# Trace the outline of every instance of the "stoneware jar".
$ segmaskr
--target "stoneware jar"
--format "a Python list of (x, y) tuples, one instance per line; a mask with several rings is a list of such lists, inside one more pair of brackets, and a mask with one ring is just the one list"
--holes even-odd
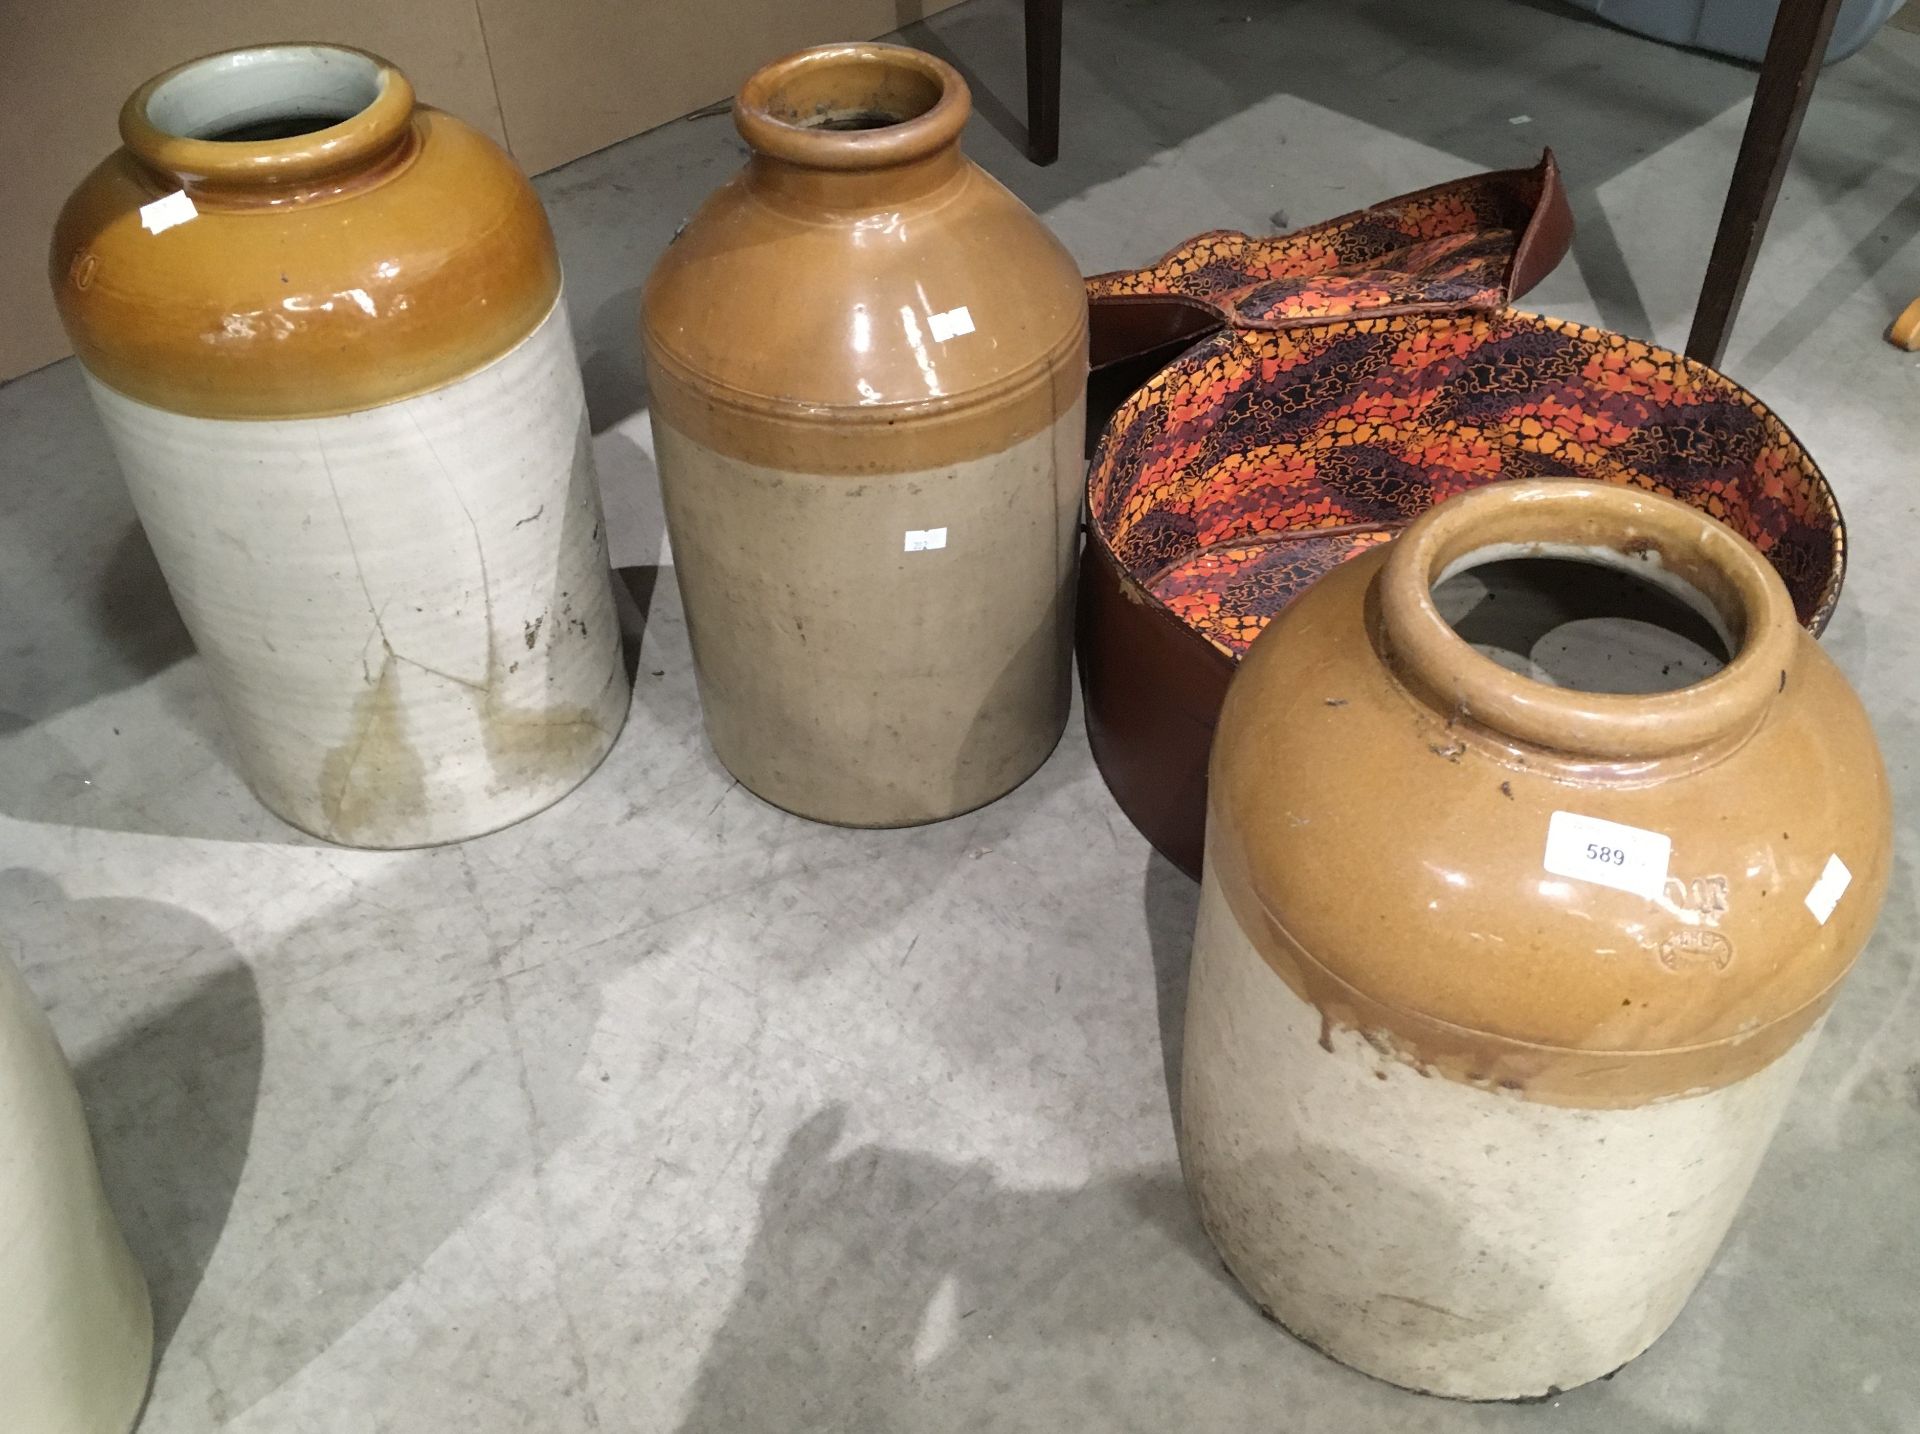
[(125, 1244), (101, 1187), (85, 1118), (68, 1066), (38, 1005), (8, 958), (0, 954), (0, 1428), (34, 1434), (122, 1434), (133, 1424), (147, 1389), (153, 1339), (151, 1311), (143, 1278)]
[(1068, 711), (1072, 574), (1077, 544), (1087, 340), (1085, 297), (1073, 260), (1037, 219), (959, 150), (970, 94), (953, 67), (909, 48), (858, 43), (807, 50), (756, 72), (735, 99), (734, 120), (753, 152), (744, 172), (709, 199), (666, 252), (645, 287), (643, 324), (657, 458), (708, 732), (719, 758), (744, 785), (773, 804), (815, 819), (857, 826), (898, 826), (948, 817), (996, 799), (1032, 774), (1058, 741)]
[[(1181, 1158), (1209, 1235), (1260, 1306), (1306, 1342), (1372, 1375), (1415, 1389), (1478, 1400), (1538, 1396), (1605, 1375), (1646, 1348), (1676, 1317), (1732, 1221), (1842, 979), (1871, 931), (1887, 882), (1891, 834), (1886, 774), (1860, 702), (1796, 617), (1781, 578), (1750, 543), (1701, 510), (1626, 486), (1542, 479), (1493, 485), (1444, 502), (1388, 544), (1335, 569), (1274, 620), (1252, 646), (1228, 692), (1212, 760), (1208, 833), (1184, 1047)], [(1731, 660), (1701, 682), (1640, 694), (1553, 686), (1482, 656), (1446, 621), (1432, 591), (1444, 578), (1495, 560), (1541, 555), (1633, 574), (1673, 595), (1710, 624)]]
[(574, 787), (605, 755), (625, 715), (627, 695), (583, 399), (550, 230), (533, 190), (497, 145), (454, 118), (417, 103), (407, 79), (380, 58), (340, 46), (282, 45), (217, 54), (165, 73), (137, 90), (119, 117), (124, 145), (83, 182), (61, 213), (51, 252), (52, 287), (148, 536), (223, 704), (241, 771), (266, 806), (308, 833), (353, 846), (402, 847), (446, 842), (498, 828), (546, 806)]

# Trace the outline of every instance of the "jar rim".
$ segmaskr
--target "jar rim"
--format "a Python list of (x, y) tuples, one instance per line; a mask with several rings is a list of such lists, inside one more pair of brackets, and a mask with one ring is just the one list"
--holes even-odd
[[(750, 76), (733, 101), (735, 127), (756, 153), (808, 169), (862, 171), (896, 167), (935, 155), (957, 143), (971, 110), (970, 89), (957, 69), (937, 57), (905, 46), (868, 42), (818, 46), (775, 60)], [(847, 123), (869, 117), (878, 123)]]
[[(148, 166), (190, 188), (268, 186), (311, 181), (365, 165), (401, 144), (409, 132), (416, 100), (410, 81), (390, 62), (371, 52), (332, 43), (291, 42), (238, 48), (203, 56), (156, 75), (134, 91), (120, 111), (119, 130), (127, 149)], [(284, 138), (232, 140), (209, 137), (208, 132), (272, 118), (297, 118), (304, 104), (326, 106), (316, 118), (339, 106), (353, 106), (331, 122)]]
[[(1693, 751), (1749, 733), (1790, 678), (1801, 632), (1784, 582), (1758, 548), (1712, 516), (1677, 500), (1627, 485), (1569, 479), (1499, 481), (1451, 498), (1418, 519), (1391, 545), (1379, 581), (1380, 628), (1390, 662), (1436, 705), (1525, 745), (1604, 760), (1653, 759)], [(1474, 649), (1441, 614), (1432, 592), (1439, 581), (1484, 562), (1524, 556), (1566, 557), (1632, 573), (1688, 600), (1721, 632), (1731, 655), (1724, 668), (1694, 684), (1649, 694), (1598, 693), (1550, 685), (1507, 669)]]

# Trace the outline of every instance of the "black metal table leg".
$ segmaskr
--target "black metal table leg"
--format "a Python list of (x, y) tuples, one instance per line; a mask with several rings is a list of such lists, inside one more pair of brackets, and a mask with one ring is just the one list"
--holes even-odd
[(1037, 164), (1050, 164), (1057, 159), (1059, 147), (1061, 67), (1064, 0), (1025, 0), (1025, 19), (1028, 115), (1028, 146), (1030, 158)]
[(1782, 0), (1768, 45), (1687, 344), (1687, 355), (1706, 364), (1718, 364), (1739, 308), (1843, 0)]

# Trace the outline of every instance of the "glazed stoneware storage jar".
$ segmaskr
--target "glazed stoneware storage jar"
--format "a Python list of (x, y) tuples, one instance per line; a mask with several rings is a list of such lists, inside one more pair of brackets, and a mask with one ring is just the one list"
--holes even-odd
[(124, 145), (82, 183), (60, 216), (50, 258), (54, 293), (152, 545), (225, 709), (241, 771), (267, 807), (308, 833), (353, 846), (406, 847), (451, 841), (504, 826), (562, 797), (600, 762), (625, 716), (627, 693), (582, 395), (550, 230), (531, 187), (498, 146), (456, 119), (417, 103), (407, 79), (380, 58), (340, 46), (282, 45), (217, 54), (165, 73), (134, 93), (119, 118)]
[(899, 826), (948, 817), (992, 801), (1031, 775), (1056, 744), (1068, 712), (1072, 575), (1077, 545), (1087, 341), (1085, 296), (1072, 259), (1029, 210), (960, 153), (969, 90), (952, 67), (909, 48), (860, 43), (809, 50), (763, 68), (739, 92), (733, 115), (753, 154), (744, 172), (709, 199), (667, 251), (645, 286), (643, 323), (658, 465), (708, 733), (719, 758), (746, 787), (778, 807), (819, 820), (859, 826)]
[(0, 954), (0, 1428), (34, 1434), (121, 1434), (133, 1424), (147, 1389), (153, 1333), (147, 1290), (103, 1193), (84, 1116), (66, 1061), (40, 1008), (7, 957)]
[[(1274, 1318), (1312, 1345), (1370, 1374), (1415, 1389), (1477, 1400), (1537, 1396), (1605, 1375), (1646, 1348), (1680, 1312), (1741, 1202), (1839, 984), (1871, 931), (1889, 873), (1891, 808), (1881, 759), (1860, 702), (1797, 619), (1782, 579), (1749, 542), (1697, 508), (1625, 486), (1541, 480), (1490, 485), (1436, 507), (1397, 539), (1336, 568), (1278, 616), (1252, 645), (1226, 698), (1212, 761), (1208, 833), (1184, 1047), (1181, 1159), (1204, 1224), (1235, 1275)], [(1479, 564), (1529, 555), (1639, 575), (1708, 622), (1731, 660), (1703, 680), (1667, 691), (1580, 690), (1513, 671), (1469, 646), (1436, 606), (1435, 585)]]

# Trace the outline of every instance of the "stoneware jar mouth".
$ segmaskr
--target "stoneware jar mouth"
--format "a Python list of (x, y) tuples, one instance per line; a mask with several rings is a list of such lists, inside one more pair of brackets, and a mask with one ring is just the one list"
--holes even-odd
[[(1645, 490), (1602, 482), (1549, 479), (1493, 483), (1443, 502), (1412, 524), (1389, 549), (1378, 593), (1381, 634), (1391, 663), (1417, 693), (1449, 714), (1530, 746), (1605, 760), (1652, 759), (1686, 753), (1746, 736), (1790, 680), (1800, 634), (1785, 583), (1753, 544), (1703, 511)], [(1481, 564), (1517, 556), (1567, 558), (1632, 574), (1677, 596), (1715, 627), (1731, 658), (1706, 679), (1676, 689), (1644, 694), (1601, 693), (1550, 685), (1511, 671), (1473, 649), (1440, 611), (1432, 590), (1447, 578)]]
[(151, 79), (132, 94), (121, 111), (119, 128), (126, 147), (149, 167), (190, 187), (273, 186), (317, 180), (366, 166), (400, 147), (410, 135), (415, 96), (408, 79), (380, 56), (339, 45), (292, 43), (230, 50), (188, 62)]
[(908, 164), (956, 146), (971, 109), (970, 90), (958, 71), (938, 58), (907, 47), (875, 43), (822, 45), (768, 64), (748, 79), (734, 101), (733, 114), (739, 132), (757, 153), (805, 168), (847, 171), (873, 170)]

